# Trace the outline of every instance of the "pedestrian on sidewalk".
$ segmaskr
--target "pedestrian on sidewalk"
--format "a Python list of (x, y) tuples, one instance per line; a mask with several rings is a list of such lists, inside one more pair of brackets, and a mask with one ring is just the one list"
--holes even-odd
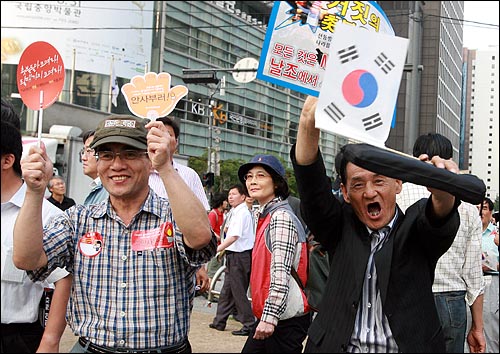
[(216, 315), (209, 327), (221, 331), (225, 329), (228, 318), (235, 310), (237, 314), (236, 319), (244, 325), (240, 330), (232, 331), (232, 335), (237, 335), (248, 336), (255, 321), (250, 302), (247, 295), (250, 279), (250, 275), (252, 263), (252, 252), (255, 236), (253, 229), (253, 220), (250, 211), (245, 203), (246, 195), (244, 188), (241, 184), (237, 184), (230, 187), (228, 194), (228, 201), (231, 207), (230, 214), (228, 218), (227, 231), (225, 232), (224, 239), (218, 247), (216, 252), (225, 252), (226, 263), (224, 282), (219, 297)]

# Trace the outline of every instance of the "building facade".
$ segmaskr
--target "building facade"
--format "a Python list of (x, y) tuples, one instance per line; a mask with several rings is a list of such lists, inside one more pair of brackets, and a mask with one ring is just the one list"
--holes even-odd
[(470, 115), (470, 126), (467, 139), (468, 143), (468, 170), (483, 180), (487, 189), (486, 196), (495, 201), (499, 193), (499, 160), (499, 111), (498, 107), (499, 97), (499, 52), (498, 46), (485, 50), (468, 50), (468, 64), (470, 80), (470, 107), (468, 111)]
[[(172, 85), (187, 85), (190, 93), (180, 101), (172, 114), (181, 124), (179, 154), (186, 156), (201, 156), (208, 151), (212, 152), (208, 168), (217, 174), (218, 161), (229, 159), (248, 159), (256, 153), (273, 153), (289, 163), (289, 151), (296, 138), (299, 116), (305, 95), (257, 79), (244, 84), (235, 80), (231, 71), (240, 60), (246, 58), (259, 58), (264, 40), (273, 1), (186, 1), (180, 2), (154, 1), (153, 9), (144, 13), (153, 14), (151, 24), (145, 23), (144, 28), (152, 27), (151, 56), (142, 71), (167, 72), (172, 75)], [(418, 136), (429, 132), (438, 132), (449, 138), (454, 145), (454, 157), (458, 159), (460, 145), (462, 85), (462, 35), (463, 1), (378, 1), (394, 28), (395, 35), (411, 39), (406, 63), (408, 68), (403, 74), (398, 97), (395, 126), (391, 131), (386, 145), (393, 149), (411, 154), (413, 143)], [(118, 107), (111, 106), (108, 91), (110, 75), (78, 72), (73, 81), (66, 80), (61, 102), (77, 103), (75, 113), (62, 120), (59, 114), (54, 120), (49, 108), (44, 116), (44, 132), (52, 124), (78, 125), (85, 130), (99, 122), (85, 119), (90, 110), (118, 113), (129, 113), (123, 97), (118, 96)], [(334, 156), (346, 140), (322, 131), (320, 142), (328, 173), (333, 176)], [(2, 64), (2, 97), (16, 92), (15, 83), (16, 66)], [(183, 82), (184, 69), (209, 70), (219, 81), (192, 83)], [(131, 77), (118, 77), (120, 87), (129, 81)], [(101, 2), (103, 7), (112, 8), (114, 3)], [(113, 29), (102, 28), (102, 33), (108, 35)], [(36, 127), (27, 116), (26, 126)], [(66, 66), (67, 77), (70, 77), (69, 66)], [(71, 96), (79, 98), (72, 101)]]
[(412, 69), (403, 74), (398, 99), (396, 124), (387, 141), (387, 146), (411, 155), (415, 139), (420, 135), (433, 132), (442, 134), (452, 141), (454, 152), (454, 159), (458, 161), (460, 142), (461, 103), (462, 95), (462, 58), (464, 1), (379, 1), (380, 5), (384, 10), (394, 28), (396, 35), (410, 39), (406, 64)]

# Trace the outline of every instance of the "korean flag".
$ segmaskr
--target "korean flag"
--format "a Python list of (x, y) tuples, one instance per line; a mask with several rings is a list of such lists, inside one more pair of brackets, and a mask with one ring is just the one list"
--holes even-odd
[(408, 39), (385, 34), (372, 32), (356, 27), (339, 23), (335, 28), (323, 83), (320, 91), (316, 114), (316, 127), (342, 136), (373, 145), (384, 147), (390, 130), (407, 51)]

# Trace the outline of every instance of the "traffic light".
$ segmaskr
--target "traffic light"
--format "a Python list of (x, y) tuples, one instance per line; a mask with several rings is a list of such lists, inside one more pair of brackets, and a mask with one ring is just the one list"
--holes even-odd
[(214, 173), (212, 172), (206, 172), (208, 173), (204, 173), (202, 177), (202, 183), (204, 186), (211, 187), (214, 185)]

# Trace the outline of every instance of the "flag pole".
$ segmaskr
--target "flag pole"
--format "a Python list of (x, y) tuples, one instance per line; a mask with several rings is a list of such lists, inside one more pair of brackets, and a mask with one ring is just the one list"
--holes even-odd
[(75, 68), (76, 58), (76, 50), (77, 49), (73, 48), (72, 68), (71, 72), (70, 89), (70, 98), (69, 103), (72, 104), (73, 104), (73, 99), (74, 81)]
[(38, 123), (37, 142), (37, 147), (41, 148), (41, 139), (43, 123), (43, 108), (44, 96), (44, 92), (42, 89), (39, 94), (39, 98), (40, 108), (38, 112)]
[(108, 94), (109, 98), (108, 103), (108, 113), (111, 113), (112, 99), (113, 75), (114, 59), (114, 55), (112, 55), (111, 60), (110, 74), (109, 87), (109, 92)]

